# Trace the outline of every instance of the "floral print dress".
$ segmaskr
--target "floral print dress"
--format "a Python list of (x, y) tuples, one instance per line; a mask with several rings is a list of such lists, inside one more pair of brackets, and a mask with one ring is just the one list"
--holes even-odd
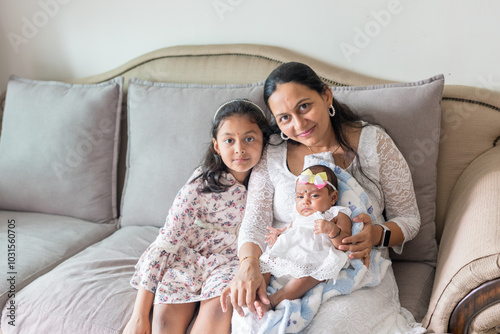
[(209, 299), (219, 296), (235, 275), (238, 268), (237, 246), (238, 230), (243, 218), (246, 201), (246, 188), (235, 180), (229, 172), (224, 177), (231, 186), (223, 193), (201, 193), (199, 190), (202, 185), (202, 178), (194, 179), (202, 173), (199, 167), (177, 195), (167, 217), (166, 222), (155, 241), (144, 252), (135, 267), (136, 271), (131, 280), (131, 285), (136, 288), (141, 287), (155, 294), (154, 304), (158, 304), (195, 302)]

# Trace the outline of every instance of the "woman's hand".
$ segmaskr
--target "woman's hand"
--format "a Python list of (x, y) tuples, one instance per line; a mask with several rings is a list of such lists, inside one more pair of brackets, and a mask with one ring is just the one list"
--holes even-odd
[(242, 307), (246, 306), (251, 313), (256, 313), (254, 303), (257, 298), (265, 304), (270, 304), (266, 290), (267, 286), (263, 276), (260, 271), (258, 259), (256, 258), (250, 257), (240, 263), (240, 267), (236, 276), (230, 283), (228, 287), (223, 290), (220, 301), (223, 312), (227, 312), (227, 299), (229, 296), (232, 306), (243, 318), (244, 314)]
[(373, 237), (372, 235), (374, 231), (371, 219), (369, 215), (365, 214), (360, 214), (352, 219), (355, 222), (362, 222), (364, 225), (362, 230), (358, 234), (345, 238), (341, 241), (345, 244), (338, 247), (341, 250), (353, 252), (349, 256), (350, 259), (362, 259), (365, 265), (369, 268), (370, 259), (370, 255), (373, 245)]

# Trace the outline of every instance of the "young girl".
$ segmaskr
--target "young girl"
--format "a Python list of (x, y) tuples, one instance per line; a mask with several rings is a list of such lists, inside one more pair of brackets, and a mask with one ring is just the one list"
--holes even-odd
[(268, 286), (272, 275), (284, 286), (275, 293), (268, 296), (270, 304), (266, 304), (256, 301), (255, 306), (260, 319), (265, 313), (285, 299), (292, 300), (302, 297), (307, 291), (326, 279), (336, 279), (341, 269), (349, 263), (346, 253), (336, 249), (342, 244), (341, 240), (351, 235), (350, 209), (340, 206), (335, 206), (338, 198), (337, 179), (333, 171), (328, 167), (321, 165), (315, 165), (307, 168), (298, 177), (296, 183), (296, 209), (298, 214), (290, 226), (282, 229), (268, 228), (271, 232), (266, 235), (266, 241), (271, 247), (260, 256), (260, 267)]
[[(218, 297), (234, 276), (238, 268), (237, 245), (238, 230), (242, 220), (246, 201), (246, 185), (251, 170), (259, 160), (270, 133), (269, 125), (263, 110), (249, 100), (239, 99), (224, 103), (215, 113), (212, 124), (212, 141), (202, 165), (198, 167), (176, 197), (158, 237), (141, 256), (131, 283), (138, 291), (133, 313), (123, 333), (185, 333), (199, 304), (199, 312), (190, 333), (230, 333), (231, 312), (223, 313), (220, 307)], [(152, 325), (148, 320), (152, 302), (154, 302)]]

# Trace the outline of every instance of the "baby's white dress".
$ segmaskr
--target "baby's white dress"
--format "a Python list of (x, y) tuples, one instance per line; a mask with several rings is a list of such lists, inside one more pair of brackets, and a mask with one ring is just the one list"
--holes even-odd
[(351, 212), (349, 209), (341, 206), (334, 206), (323, 213), (318, 211), (309, 216), (303, 216), (297, 213), (291, 228), (289, 228), (280, 235), (273, 246), (267, 249), (260, 257), (261, 273), (270, 273), (277, 278), (281, 277), (287, 280), (292, 277), (297, 278), (306, 277), (310, 276), (319, 281), (330, 279), (335, 281), (341, 269), (349, 263), (346, 253), (335, 248), (327, 234), (315, 234), (314, 229), (315, 221), (319, 219), (324, 219), (330, 221), (341, 212), (350, 217)]

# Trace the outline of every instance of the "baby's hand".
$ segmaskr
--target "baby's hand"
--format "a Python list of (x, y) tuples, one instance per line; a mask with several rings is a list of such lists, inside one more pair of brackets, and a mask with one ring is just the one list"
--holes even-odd
[(270, 226), (267, 227), (267, 229), (271, 232), (265, 236), (266, 238), (266, 243), (269, 243), (270, 246), (273, 246), (280, 234), (284, 232), (287, 228), (288, 227), (286, 227), (279, 229), (274, 228)]
[(334, 223), (328, 221), (323, 219), (319, 219), (315, 221), (315, 225), (313, 231), (314, 229), (315, 234), (317, 234), (324, 233), (328, 235), (336, 230), (334, 224)]

